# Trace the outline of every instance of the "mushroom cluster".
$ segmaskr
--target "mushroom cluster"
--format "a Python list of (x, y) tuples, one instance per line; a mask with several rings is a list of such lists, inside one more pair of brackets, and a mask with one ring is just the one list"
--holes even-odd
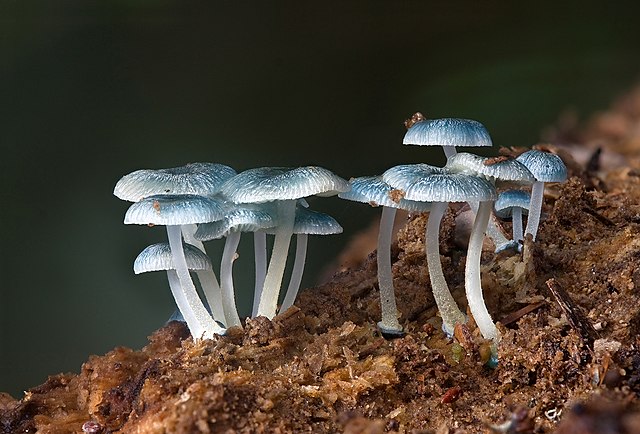
[[(116, 185), (113, 193), (120, 199), (134, 202), (127, 211), (124, 220), (125, 224), (163, 225), (167, 227), (168, 243), (151, 245), (142, 251), (134, 263), (134, 273), (163, 270), (167, 271), (170, 287), (179, 311), (173, 318), (183, 318), (194, 339), (211, 338), (214, 334), (225, 335), (227, 327), (242, 326), (236, 305), (232, 269), (242, 232), (254, 232), (256, 275), (254, 316), (264, 315), (270, 319), (275, 316), (291, 238), (294, 233), (297, 239), (296, 257), (288, 289), (281, 310), (288, 308), (293, 304), (302, 279), (309, 234), (334, 234), (342, 232), (342, 228), (331, 216), (310, 210), (304, 198), (315, 195), (330, 196), (346, 191), (349, 187), (347, 182), (326, 169), (314, 166), (294, 168), (257, 168), (238, 173), (228, 166), (210, 163), (195, 163), (175, 168), (154, 170), (139, 170), (124, 176)], [(213, 271), (213, 267), (202, 242), (225, 237), (224, 249), (220, 267), (220, 284)], [(267, 269), (266, 234), (275, 234), (273, 252)], [(203, 302), (191, 277), (190, 270), (196, 272), (207, 306)]]
[[(467, 319), (450, 292), (441, 265), (439, 247), (440, 223), (451, 202), (468, 203), (475, 216), (467, 251), (465, 269), (465, 290), (470, 312), (483, 337), (494, 342), (494, 355), (501, 336), (484, 302), (480, 272), (480, 260), (485, 234), (494, 240), (496, 251), (511, 249), (518, 253), (527, 234), (535, 240), (540, 219), (545, 182), (561, 182), (567, 179), (567, 169), (557, 155), (535, 150), (527, 151), (516, 158), (500, 157), (486, 158), (465, 152), (457, 153), (456, 147), (492, 146), (490, 135), (480, 122), (464, 119), (426, 119), (418, 112), (406, 124), (405, 144), (443, 147), (448, 161), (443, 168), (422, 163), (394, 166), (381, 175), (353, 178), (348, 182), (326, 169), (315, 166), (292, 168), (267, 167), (250, 169), (238, 174), (228, 166), (210, 163), (197, 163), (171, 169), (139, 170), (124, 176), (116, 185), (114, 194), (121, 199), (134, 202), (125, 214), (125, 224), (163, 225), (167, 227), (168, 243), (155, 244), (144, 249), (133, 264), (135, 273), (164, 270), (181, 316), (196, 339), (225, 333), (228, 327), (243, 326), (237, 311), (233, 278), (233, 265), (241, 234), (248, 231), (254, 234), (255, 278), (253, 316), (272, 318), (276, 315), (292, 236), (296, 234), (296, 255), (287, 291), (280, 308), (281, 313), (294, 303), (300, 286), (306, 258), (308, 234), (325, 235), (341, 233), (343, 229), (331, 216), (308, 209), (307, 197), (337, 195), (343, 199), (382, 207), (377, 249), (378, 285), (380, 294), (381, 316), (378, 326), (383, 335), (393, 337), (404, 333), (395, 297), (391, 258), (392, 229), (397, 209), (403, 209), (413, 213), (429, 212), (425, 233), (425, 253), (431, 289), (442, 319), (443, 332), (452, 337), (455, 325), (465, 323)], [(225, 245), (220, 267), (220, 284), (202, 242), (225, 238)], [(513, 235), (510, 241), (500, 227), (499, 219), (513, 218)], [(189, 271), (197, 275), (206, 304), (202, 301)], [(266, 238), (269, 234), (274, 236), (272, 252), (268, 261)], [(528, 214), (528, 222), (524, 232), (522, 218)]]

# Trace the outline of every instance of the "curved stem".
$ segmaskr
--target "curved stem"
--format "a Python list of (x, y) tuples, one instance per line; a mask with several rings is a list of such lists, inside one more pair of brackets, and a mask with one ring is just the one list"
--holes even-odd
[(280, 288), (285, 269), (289, 246), (294, 226), (296, 200), (286, 200), (277, 202), (278, 225), (276, 229), (274, 244), (272, 253), (259, 304), (257, 315), (266, 317), (271, 319), (275, 316)]
[(262, 231), (254, 232), (254, 244), (255, 266), (255, 285), (252, 312), (252, 318), (257, 316), (258, 307), (263, 287), (267, 269), (267, 253), (266, 232)]
[(227, 327), (236, 326), (241, 326), (240, 319), (237, 310), (235, 299), (235, 292), (233, 282), (233, 263), (235, 258), (238, 245), (240, 240), (241, 232), (230, 232), (226, 238), (221, 264), (221, 281), (222, 303)]
[(307, 249), (308, 235), (301, 233), (296, 235), (296, 254), (288, 288), (284, 299), (280, 308), (279, 312), (284, 312), (293, 305), (297, 296), (301, 283), (305, 264)]
[(194, 324), (197, 322), (195, 317), (188, 307), (188, 304), (183, 292), (175, 270), (167, 270), (167, 276), (172, 294), (176, 303), (177, 309), (170, 318), (169, 321), (174, 320), (186, 322), (190, 330), (189, 324)]
[(449, 336), (453, 335), (455, 324), (467, 322), (465, 316), (460, 310), (451, 294), (445, 279), (442, 268), (439, 251), (439, 230), (441, 220), (448, 206), (448, 202), (435, 202), (432, 206), (428, 220), (425, 239), (427, 261), (432, 290), (437, 306), (443, 321), (443, 329)]
[(544, 193), (544, 183), (539, 181), (533, 182), (531, 193), (530, 206), (525, 234), (531, 234), (534, 241), (535, 241), (539, 225)]
[(385, 206), (383, 209), (379, 229), (377, 251), (377, 275), (380, 294), (381, 312), (381, 320), (378, 324), (379, 328), (385, 333), (395, 333), (402, 332), (403, 329), (398, 320), (398, 311), (396, 303), (393, 282), (391, 259), (391, 245), (394, 221), (397, 209)]
[[(206, 300), (214, 320), (228, 326), (226, 322), (222, 305), (222, 300), (221, 289), (215, 274), (213, 270), (200, 270), (196, 271), (199, 280)], [(196, 247), (206, 254), (205, 248), (202, 242), (193, 236), (198, 227), (194, 224), (181, 226), (183, 237), (186, 242)]]
[(183, 314), (194, 339), (204, 338), (205, 339), (211, 338), (215, 334), (223, 334), (227, 331), (220, 327), (212, 318), (207, 311), (199, 297), (190, 275), (183, 250), (181, 230), (180, 226), (176, 225), (168, 225), (167, 232), (173, 261), (182, 292), (178, 298), (174, 296), (177, 300), (183, 297), (186, 305)]
[(518, 207), (514, 207), (512, 211), (512, 225), (513, 229), (512, 233), (513, 233), (512, 237), (514, 241), (519, 241), (523, 240), (523, 236), (522, 213), (522, 208)]
[(480, 266), (481, 255), (484, 236), (493, 204), (493, 201), (485, 201), (480, 203), (473, 227), (469, 242), (465, 270), (465, 287), (468, 304), (472, 315), (482, 335), (486, 339), (490, 339), (497, 343), (500, 337), (499, 333), (489, 314), (484, 301), (481, 283)]

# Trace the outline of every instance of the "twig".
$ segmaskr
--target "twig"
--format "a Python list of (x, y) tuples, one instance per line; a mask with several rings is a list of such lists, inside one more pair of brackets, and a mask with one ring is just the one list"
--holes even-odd
[(593, 343), (597, 337), (597, 333), (590, 321), (586, 317), (580, 308), (572, 300), (565, 290), (559, 285), (555, 279), (552, 278), (546, 281), (546, 284), (564, 313), (570, 325), (578, 334), (583, 344), (585, 344), (593, 352)]

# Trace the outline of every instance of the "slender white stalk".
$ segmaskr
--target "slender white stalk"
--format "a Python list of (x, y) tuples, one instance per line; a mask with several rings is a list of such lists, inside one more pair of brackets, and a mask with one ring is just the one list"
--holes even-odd
[(218, 325), (209, 314), (203, 304), (199, 297), (196, 289), (190, 276), (183, 249), (182, 242), (181, 228), (177, 225), (167, 225), (167, 232), (173, 261), (182, 292), (181, 297), (184, 297), (186, 304), (183, 314), (194, 339), (198, 339), (202, 338), (207, 339), (213, 337), (213, 334), (223, 334), (227, 331)]
[(432, 290), (437, 306), (443, 321), (443, 329), (449, 336), (453, 335), (455, 324), (467, 322), (465, 316), (460, 310), (451, 294), (444, 276), (441, 264), (439, 249), (439, 230), (441, 220), (448, 206), (448, 202), (435, 202), (432, 205), (428, 220), (425, 239), (425, 247)]
[(531, 234), (534, 241), (535, 241), (539, 225), (544, 193), (544, 183), (539, 181), (533, 182), (531, 193), (530, 206), (525, 234)]
[(221, 262), (221, 279), (222, 301), (227, 327), (238, 326), (242, 325), (238, 314), (235, 299), (235, 293), (233, 281), (233, 264), (236, 254), (238, 245), (240, 240), (241, 232), (231, 232), (227, 235), (226, 239)]
[[(486, 233), (493, 241), (497, 251), (501, 250), (501, 247), (507, 246), (512, 244), (511, 240), (507, 239), (504, 233), (500, 228), (495, 215), (491, 213)], [(479, 204), (476, 200), (472, 202), (468, 202), (470, 207), (475, 214), (477, 214)]]
[(179, 281), (175, 270), (167, 270), (167, 276), (170, 288), (178, 310), (171, 316), (173, 317), (179, 318), (181, 315), (182, 321), (186, 322), (189, 328), (191, 329), (190, 325), (197, 324), (196, 318), (191, 310), (189, 309), (187, 301)]
[(267, 269), (267, 253), (266, 232), (262, 231), (254, 232), (254, 245), (255, 267), (255, 285), (252, 312), (252, 318), (257, 316), (258, 307), (263, 287)]
[(398, 320), (398, 311), (395, 298), (395, 292), (393, 282), (391, 259), (391, 245), (393, 228), (396, 212), (396, 208), (388, 207), (383, 207), (378, 236), (377, 255), (377, 273), (381, 307), (381, 320), (378, 324), (379, 328), (385, 333), (401, 333), (403, 329)]
[(297, 296), (301, 283), (305, 265), (307, 249), (308, 234), (296, 234), (296, 254), (288, 288), (286, 294), (279, 311), (283, 312), (293, 305)]
[(449, 158), (452, 156), (457, 154), (457, 150), (456, 150), (455, 146), (444, 146), (442, 147), (446, 158), (448, 159)]
[(257, 315), (266, 317), (272, 319), (276, 314), (278, 298), (286, 264), (287, 257), (295, 219), (295, 212), (296, 200), (277, 201), (278, 225), (276, 229), (273, 249), (259, 304)]
[(512, 237), (514, 241), (519, 241), (523, 240), (523, 236), (522, 213), (522, 208), (518, 207), (514, 207), (512, 210), (512, 223), (513, 233)]
[[(225, 319), (222, 303), (221, 289), (215, 274), (213, 270), (197, 270), (196, 274), (200, 283), (206, 300), (214, 320), (228, 326)], [(198, 227), (194, 224), (181, 226), (183, 237), (186, 242), (196, 247), (206, 254), (205, 248), (202, 242), (193, 236)]]
[(465, 287), (468, 304), (474, 319), (482, 335), (486, 339), (491, 339), (497, 344), (500, 338), (499, 332), (493, 322), (484, 302), (483, 293), (481, 284), (480, 263), (483, 241), (489, 218), (494, 201), (485, 201), (480, 203), (473, 227), (469, 242), (465, 270)]

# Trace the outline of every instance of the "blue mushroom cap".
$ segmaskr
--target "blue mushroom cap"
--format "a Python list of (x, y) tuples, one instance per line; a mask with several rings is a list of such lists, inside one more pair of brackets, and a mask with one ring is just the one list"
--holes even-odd
[(446, 118), (440, 119), (426, 120), (417, 122), (407, 130), (403, 140), (403, 144), (408, 145), (433, 146), (480, 147), (493, 145), (489, 134), (485, 127), (478, 121), (466, 119)]
[(522, 208), (523, 214), (527, 214), (530, 202), (530, 195), (528, 192), (520, 190), (508, 190), (501, 193), (500, 194), (494, 205), (495, 212), (498, 217), (503, 218), (509, 217), (512, 213), (513, 208), (517, 207)]
[(260, 205), (246, 204), (241, 205), (231, 205), (225, 216), (222, 220), (200, 224), (194, 235), (195, 238), (202, 241), (217, 239), (227, 236), (231, 232), (254, 232), (275, 226), (276, 222), (273, 216), (265, 209), (260, 209)]
[(129, 224), (152, 225), (180, 225), (202, 223), (220, 220), (225, 216), (224, 209), (220, 201), (210, 198), (193, 195), (153, 195), (131, 205), (125, 215), (124, 223)]
[(239, 174), (225, 182), (221, 188), (221, 194), (227, 199), (235, 203), (261, 203), (280, 200), (294, 200), (314, 195), (323, 196), (331, 196), (348, 190), (349, 186), (347, 182), (330, 171), (321, 167), (312, 166), (295, 168), (275, 168), (269, 167), (250, 169)]
[(536, 150), (530, 150), (517, 157), (517, 161), (526, 166), (536, 179), (537, 181), (544, 182), (562, 182), (566, 180), (568, 176), (567, 168), (560, 157), (552, 153)]
[(148, 169), (138, 170), (126, 175), (119, 180), (114, 189), (114, 195), (123, 200), (135, 202), (152, 195), (167, 194), (189, 194), (205, 196), (216, 194), (223, 183), (236, 174), (235, 170), (228, 166), (220, 164), (203, 162), (205, 163), (193, 163), (178, 167), (163, 169)]
[[(172, 253), (169, 244), (165, 242), (151, 245), (145, 248), (137, 257), (134, 262), (134, 273), (139, 274), (147, 272), (172, 270), (175, 269)], [(192, 270), (211, 270), (212, 266), (209, 257), (199, 249), (191, 244), (183, 243), (183, 247), (188, 268)]]
[(404, 192), (393, 188), (388, 184), (382, 180), (381, 176), (374, 176), (372, 177), (362, 177), (354, 178), (349, 181), (351, 188), (349, 191), (338, 194), (340, 198), (357, 202), (368, 203), (373, 206), (383, 206), (408, 210), (414, 212), (427, 212), (430, 208), (429, 204), (422, 202), (416, 202), (403, 199)]
[(524, 184), (531, 184), (536, 180), (532, 173), (520, 162), (514, 159), (505, 157), (488, 158), (468, 153), (458, 153), (448, 158), (445, 169), (455, 172), (484, 177), (492, 181), (509, 181)]

